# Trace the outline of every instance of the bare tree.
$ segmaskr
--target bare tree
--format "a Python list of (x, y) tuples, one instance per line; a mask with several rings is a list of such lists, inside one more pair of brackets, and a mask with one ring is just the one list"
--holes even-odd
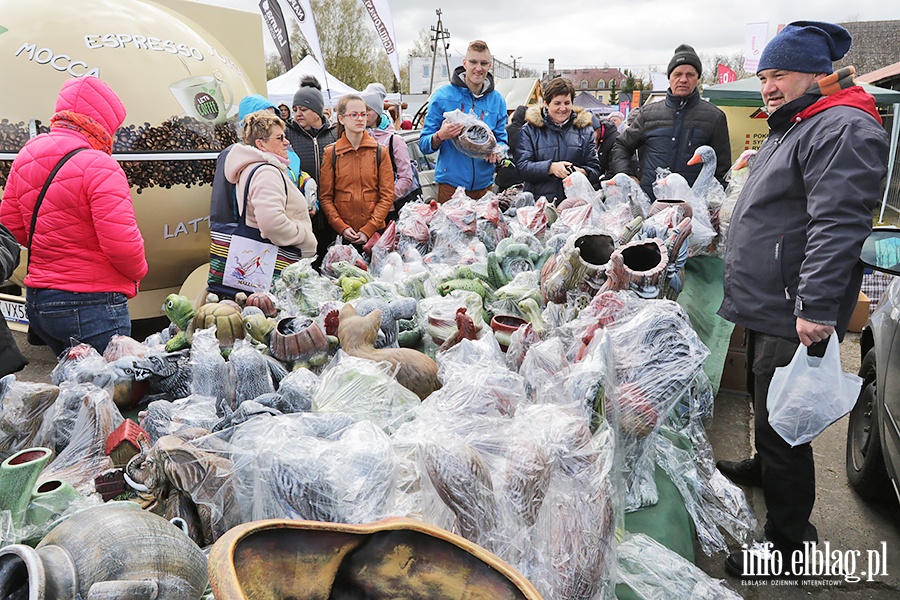
[(703, 75), (700, 82), (707, 85), (713, 85), (718, 83), (717, 74), (719, 64), (725, 65), (734, 71), (739, 81), (751, 75), (743, 70), (744, 56), (743, 51), (738, 51), (729, 55), (719, 54), (712, 55), (706, 54), (701, 54), (700, 56), (703, 67)]
[[(312, 0), (311, 4), (321, 48), (328, 72), (355, 89), (363, 89), (368, 83), (376, 81), (383, 83), (388, 90), (399, 91), (399, 84), (395, 78), (382, 45), (375, 34), (374, 27), (363, 7), (357, 0)], [(312, 52), (296, 23), (292, 22), (290, 40), (294, 64)], [(266, 55), (266, 68), (267, 80), (282, 74), (285, 70), (277, 51)]]

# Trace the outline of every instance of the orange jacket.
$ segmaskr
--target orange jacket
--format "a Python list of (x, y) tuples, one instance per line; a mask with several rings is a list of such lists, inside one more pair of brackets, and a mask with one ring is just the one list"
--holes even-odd
[[(377, 160), (377, 141), (365, 132), (359, 148), (355, 150), (343, 133), (334, 145), (326, 147), (323, 155), (319, 191), (320, 204), (332, 228), (340, 235), (348, 226), (370, 237), (377, 231), (385, 227), (385, 219), (393, 204), (393, 171), (390, 158), (383, 149), (380, 164)], [(335, 170), (332, 166), (332, 156), (336, 153)]]

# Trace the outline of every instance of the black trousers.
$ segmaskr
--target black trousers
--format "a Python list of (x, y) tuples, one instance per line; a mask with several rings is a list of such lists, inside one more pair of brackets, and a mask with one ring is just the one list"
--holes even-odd
[(812, 449), (809, 443), (791, 447), (769, 424), (765, 401), (775, 368), (785, 366), (790, 362), (800, 343), (799, 338), (789, 339), (751, 331), (749, 342), (752, 349), (752, 369), (754, 377), (755, 439), (757, 458), (761, 463), (764, 495), (767, 509), (765, 532), (767, 539), (783, 549), (792, 551), (801, 547), (804, 541), (818, 541), (817, 532), (809, 520), (815, 500), (815, 471)]

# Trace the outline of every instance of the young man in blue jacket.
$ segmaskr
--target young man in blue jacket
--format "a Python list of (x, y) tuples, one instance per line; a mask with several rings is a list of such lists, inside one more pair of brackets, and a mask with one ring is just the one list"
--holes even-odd
[(464, 188), (468, 196), (475, 199), (481, 198), (491, 189), (496, 164), (500, 159), (496, 154), (486, 159), (472, 158), (459, 151), (451, 141), (462, 132), (462, 124), (447, 122), (443, 113), (455, 110), (474, 115), (488, 125), (499, 143), (507, 144), (506, 126), (507, 118), (506, 102), (502, 95), (494, 89), (494, 82), (491, 74), (492, 56), (485, 41), (477, 40), (469, 44), (462, 66), (456, 68), (451, 78), (451, 85), (441, 87), (433, 94), (419, 141), (420, 148), (426, 155), (440, 149), (434, 178), (438, 184), (438, 203), (448, 201), (458, 187)]

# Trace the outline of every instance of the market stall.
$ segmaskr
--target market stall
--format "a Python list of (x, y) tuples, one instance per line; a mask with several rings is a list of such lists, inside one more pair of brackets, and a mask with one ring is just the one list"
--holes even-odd
[[(676, 598), (699, 586), (726, 599), (736, 594), (692, 565), (693, 541), (709, 555), (745, 539), (756, 525), (742, 492), (717, 472), (703, 426), (713, 413), (714, 387), (705, 367), (711, 352), (676, 297), (691, 297), (691, 261), (716, 260), (716, 232), (708, 216), (724, 201), (689, 195), (671, 179), (669, 200), (653, 204), (621, 178), (596, 193), (579, 173), (567, 179), (567, 200), (556, 206), (516, 190), (475, 201), (460, 192), (445, 205), (410, 203), (364, 253), (339, 244), (329, 250), (318, 273), (307, 259), (286, 267), (272, 289), (193, 307), (189, 300), (172, 294), (164, 307), (173, 325), (142, 342), (118, 337), (103, 355), (78, 344), (62, 357), (49, 385), (0, 380), (0, 477), (17, 484), (0, 488), (0, 588), (22, 593), (34, 589), (54, 554), (47, 547), (82, 547), (114, 506), (119, 520), (135, 513), (176, 523), (193, 549), (212, 546), (209, 570), (214, 597), (229, 598), (228, 588), (242, 583), (282, 590), (301, 585), (349, 594), (374, 587), (394, 595), (426, 585), (502, 589), (490, 597), (566, 599), (627, 597), (652, 590)], [(152, 557), (157, 572), (141, 571), (141, 586), (178, 586), (167, 598), (198, 598), (196, 571), (207, 567), (202, 557), (171, 569), (163, 543)], [(130, 577), (118, 572), (115, 580), (90, 557), (75, 556), (76, 587), (97, 592)], [(299, 570), (263, 568), (269, 559), (308, 566)], [(430, 564), (433, 580), (401, 565)], [(127, 552), (113, 535), (101, 536), (114, 552)], [(44, 499), (56, 487), (67, 489), (65, 499)], [(253, 525), (265, 519), (293, 520), (279, 525)]]

